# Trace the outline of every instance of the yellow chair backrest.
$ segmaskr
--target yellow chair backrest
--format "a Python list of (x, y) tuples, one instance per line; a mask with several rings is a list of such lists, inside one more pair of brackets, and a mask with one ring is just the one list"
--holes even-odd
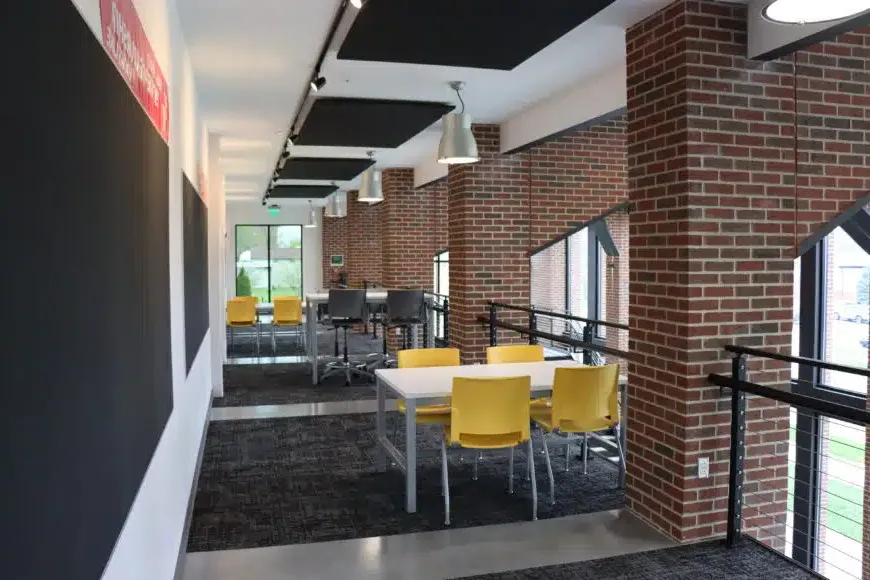
[(449, 441), (466, 447), (479, 448), (500, 448), (514, 446), (529, 439), (530, 435), (530, 376), (486, 378), (455, 377), (453, 381), (452, 393), (451, 422), (449, 428)]
[(453, 348), (422, 348), (420, 349), (408, 349), (398, 351), (397, 356), (398, 364), (399, 368), (435, 367), (446, 366), (460, 366), (460, 350)]
[(531, 362), (540, 362), (545, 360), (543, 346), (539, 345), (506, 345), (506, 346), (487, 347), (487, 364)]
[(577, 367), (559, 367), (555, 371), (552, 399), (552, 412), (553, 426), (564, 432), (589, 432), (611, 427), (618, 422), (618, 385), (619, 365), (612, 364), (603, 366)]
[(292, 296), (288, 297), (276, 297), (273, 299), (274, 311), (274, 323), (281, 325), (297, 325), (302, 323), (302, 303), (299, 297)]
[(243, 299), (235, 299), (227, 301), (227, 322), (231, 325), (254, 325), (256, 318), (256, 309), (254, 301)]
[(255, 305), (259, 303), (259, 298), (256, 296), (244, 296), (242, 297), (236, 297), (236, 300), (250, 301), (251, 302)]

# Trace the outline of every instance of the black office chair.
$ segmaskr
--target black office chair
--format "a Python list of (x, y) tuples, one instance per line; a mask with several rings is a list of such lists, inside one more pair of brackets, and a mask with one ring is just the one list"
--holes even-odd
[(411, 332), (415, 332), (416, 326), (425, 324), (426, 320), (425, 299), (424, 292), (420, 290), (389, 290), (386, 299), (386, 310), (384, 316), (383, 348), (384, 366), (395, 366), (396, 360), (388, 358), (387, 343), (388, 328), (392, 327), (401, 329), (402, 333), (399, 348), (404, 349), (412, 348), (413, 344)]
[[(327, 364), (321, 380), (333, 375), (341, 373), (345, 374), (346, 380), (346, 386), (350, 384), (352, 375), (362, 376), (368, 379), (374, 379), (374, 375), (368, 371), (365, 364), (354, 364), (349, 360), (347, 339), (348, 329), (354, 325), (361, 324), (368, 319), (368, 311), (365, 290), (347, 290), (329, 289), (328, 310), (330, 323), (335, 328), (335, 355), (339, 360)], [(342, 330), (344, 338), (342, 354), (339, 358), (339, 335)]]

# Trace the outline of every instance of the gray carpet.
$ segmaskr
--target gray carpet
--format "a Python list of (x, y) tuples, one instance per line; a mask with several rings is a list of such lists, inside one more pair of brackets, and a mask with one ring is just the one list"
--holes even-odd
[(720, 540), (692, 545), (576, 563), (469, 577), (464, 580), (666, 580), (754, 580), (763, 578), (770, 580), (807, 580), (817, 578), (751, 541), (746, 541), (733, 549), (728, 550)]
[[(439, 460), (436, 456), (420, 458), (418, 474), (418, 514), (407, 514), (404, 509), (404, 478), (396, 467), (379, 474), (375, 468), (376, 449), (373, 414), (300, 418), (212, 422), (209, 427), (189, 537), (188, 551), (220, 550), (316, 542), (408, 533), (444, 529)], [(525, 480), (526, 454), (517, 452), (515, 494), (507, 494), (507, 454), (485, 453), (478, 481), (472, 481), (471, 453), (466, 451), (466, 461), (460, 464), (458, 452), (452, 450), (450, 472), (453, 528), (524, 521), (531, 519), (530, 483)], [(573, 461), (571, 472), (565, 473), (563, 454), (553, 460), (557, 489), (557, 504), (551, 507), (546, 499), (548, 484), (542, 455), (538, 453), (536, 462), (540, 519), (620, 508), (623, 503), (623, 491), (617, 487), (618, 468), (602, 459), (590, 459), (588, 476), (583, 475), (579, 461)], [(440, 427), (420, 426), (420, 447), (436, 450), (439, 445)]]

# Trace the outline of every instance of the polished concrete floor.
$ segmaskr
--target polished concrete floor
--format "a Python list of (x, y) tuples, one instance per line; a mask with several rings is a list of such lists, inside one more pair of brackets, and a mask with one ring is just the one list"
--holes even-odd
[(668, 547), (673, 543), (623, 510), (618, 510), (554, 519), (403, 535), (276, 547), (187, 554), (184, 580), (369, 580), (435, 580), (595, 559)]
[[(367, 413), (375, 413), (377, 408), (377, 400), (357, 400), (355, 401), (344, 401), (275, 405), (266, 405), (242, 407), (213, 407), (210, 411), (210, 420), (214, 421), (231, 420), (281, 418)], [(396, 410), (396, 400), (386, 400), (386, 410)]]

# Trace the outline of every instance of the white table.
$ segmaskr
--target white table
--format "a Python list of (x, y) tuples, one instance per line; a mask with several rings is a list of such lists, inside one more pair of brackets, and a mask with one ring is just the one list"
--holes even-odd
[[(329, 295), (327, 291), (322, 292), (310, 293), (305, 296), (306, 306), (306, 352), (310, 362), (312, 371), (312, 384), (317, 385), (319, 369), (318, 367), (319, 359), (317, 333), (318, 328), (317, 308), (318, 304), (327, 303)], [(386, 302), (388, 292), (384, 290), (367, 290), (366, 298), (368, 304), (382, 304)], [(429, 320), (429, 344), (432, 344), (434, 328), (433, 321)], [(416, 342), (416, 333), (411, 333)]]
[[(552, 391), (555, 368), (583, 366), (573, 361), (547, 361), (530, 363), (517, 363), (397, 369), (379, 369), (375, 372), (377, 380), (377, 411), (378, 469), (386, 470), (388, 453), (406, 477), (406, 511), (413, 514), (417, 508), (416, 479), (417, 449), (416, 444), (416, 410), (418, 406), (442, 400), (450, 396), (454, 377), (495, 378), (517, 376), (531, 376), (531, 395), (540, 395)], [(386, 436), (386, 389), (393, 391), (406, 402), (406, 454), (402, 453)]]

